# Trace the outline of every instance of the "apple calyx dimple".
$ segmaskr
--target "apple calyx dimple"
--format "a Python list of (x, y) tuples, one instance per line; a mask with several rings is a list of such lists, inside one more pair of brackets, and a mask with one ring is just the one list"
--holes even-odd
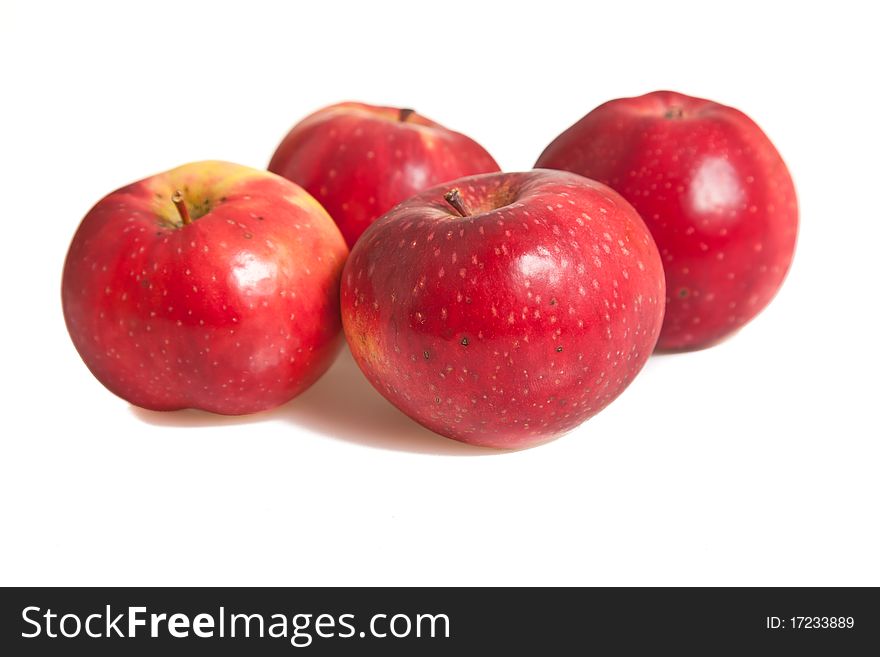
[(466, 205), (465, 205), (458, 188), (454, 188), (444, 193), (444, 200), (462, 217), (467, 217), (471, 214)]
[(173, 194), (171, 199), (175, 206), (180, 216), (183, 226), (193, 223), (184, 200), (182, 191), (178, 189)]
[(410, 108), (400, 108), (398, 115), (398, 122), (405, 123), (414, 113), (415, 115), (415, 110)]

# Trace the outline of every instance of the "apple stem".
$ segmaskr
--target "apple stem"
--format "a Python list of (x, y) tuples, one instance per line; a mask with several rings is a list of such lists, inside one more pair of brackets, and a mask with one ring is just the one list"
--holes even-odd
[(470, 216), (470, 213), (462, 198), (458, 188), (453, 188), (444, 194), (445, 201), (462, 217)]
[(183, 199), (183, 194), (180, 190), (176, 190), (172, 197), (172, 201), (176, 207), (181, 218), (183, 225), (188, 225), (192, 223), (192, 221), (185, 203)]
[(399, 111), (398, 118), (399, 122), (406, 122), (411, 115), (415, 113), (415, 110), (408, 108), (401, 108)]

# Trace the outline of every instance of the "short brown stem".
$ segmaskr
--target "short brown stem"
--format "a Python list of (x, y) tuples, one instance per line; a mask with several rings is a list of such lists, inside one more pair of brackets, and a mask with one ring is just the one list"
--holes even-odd
[(666, 110), (665, 117), (667, 119), (674, 120), (681, 119), (684, 113), (682, 108), (678, 106), (671, 106)]
[(459, 189), (453, 188), (444, 194), (445, 201), (462, 217), (466, 217), (470, 215), (470, 213), (461, 196)]
[(399, 122), (406, 122), (409, 118), (409, 117), (415, 113), (415, 110), (408, 108), (399, 108), (398, 118)]
[(176, 207), (181, 218), (183, 225), (187, 225), (193, 223), (183, 198), (183, 194), (180, 190), (176, 190), (172, 197), (172, 201)]

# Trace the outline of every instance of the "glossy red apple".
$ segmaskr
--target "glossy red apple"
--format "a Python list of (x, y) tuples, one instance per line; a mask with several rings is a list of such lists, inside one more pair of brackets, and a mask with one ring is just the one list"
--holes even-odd
[(661, 260), (649, 232), (633, 207), (608, 187), (571, 173), (540, 171), (472, 176), (433, 188), (402, 203), (372, 225), (355, 246), (344, 270), (341, 291), (343, 327), (354, 357), (373, 385), (402, 411), (434, 432), (469, 443), (500, 448), (520, 448), (543, 442), (568, 431), (601, 410), (627, 387), (653, 350), (663, 318), (664, 281)]
[(277, 406), (304, 390), (328, 368), (339, 343), (338, 284), (347, 249), (341, 234), (321, 206), (303, 189), (271, 173), (222, 162), (193, 163), (123, 187), (101, 200), (84, 218), (70, 246), (63, 273), (62, 294), (64, 315), (71, 338), (88, 368), (111, 392), (146, 409), (169, 410), (191, 407), (226, 414), (245, 414)]
[(536, 166), (572, 171), (610, 185), (635, 206), (652, 232), (664, 261), (667, 286), (666, 316), (658, 347), (669, 350), (692, 349), (710, 346), (746, 324), (769, 303), (782, 284), (793, 255), (798, 223), (798, 210), (793, 182), (780, 155), (760, 128), (742, 112), (720, 104), (671, 92), (657, 92), (638, 97), (610, 101), (593, 110), (550, 144), (537, 161)]
[(350, 248), (373, 221), (398, 203), (417, 193), (442, 182), (468, 175), (498, 171), (499, 167), (486, 150), (465, 135), (453, 131), (411, 110), (346, 102), (327, 107), (314, 113), (295, 126), (280, 144), (269, 164), (270, 170), (302, 186), (319, 200), (336, 222)]

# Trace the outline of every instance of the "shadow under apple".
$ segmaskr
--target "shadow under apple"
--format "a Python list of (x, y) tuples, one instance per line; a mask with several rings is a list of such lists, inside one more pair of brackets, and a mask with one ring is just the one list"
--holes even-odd
[(421, 426), (396, 408), (374, 389), (359, 369), (348, 349), (344, 349), (326, 374), (312, 387), (279, 410), (280, 414), (296, 424), (331, 437), (382, 449), (441, 455), (476, 456), (504, 453), (497, 450), (472, 446), (443, 437)]
[(374, 448), (437, 455), (472, 456), (503, 454), (503, 451), (472, 446), (443, 437), (421, 426), (397, 409), (373, 388), (359, 369), (348, 349), (344, 348), (333, 365), (313, 386), (290, 402), (278, 408), (251, 415), (237, 416), (224, 416), (194, 409), (167, 412), (153, 411), (131, 406), (131, 412), (142, 421), (156, 426), (203, 427), (238, 425), (281, 419), (334, 439), (343, 440)]

